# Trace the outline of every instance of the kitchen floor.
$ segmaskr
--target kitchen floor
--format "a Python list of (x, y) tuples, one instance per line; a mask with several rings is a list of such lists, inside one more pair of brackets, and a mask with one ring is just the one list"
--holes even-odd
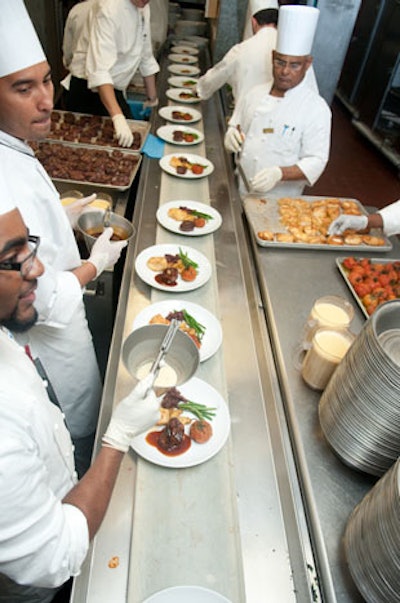
[(330, 159), (324, 172), (316, 184), (312, 187), (306, 189), (304, 194), (314, 195), (356, 198), (365, 205), (381, 208), (400, 198), (400, 181), (398, 171), (393, 164), (376, 149), (351, 123), (351, 115), (339, 100), (335, 99), (332, 104), (332, 135)]

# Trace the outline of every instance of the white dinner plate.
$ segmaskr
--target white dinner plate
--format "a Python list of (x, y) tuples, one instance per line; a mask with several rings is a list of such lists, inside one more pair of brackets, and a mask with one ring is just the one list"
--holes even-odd
[(187, 76), (187, 75), (191, 76), (195, 76), (200, 74), (200, 70), (197, 66), (189, 65), (184, 65), (176, 63), (171, 64), (166, 67), (168, 71), (176, 75), (182, 75)]
[[(169, 174), (175, 176), (185, 179), (196, 179), (208, 176), (213, 172), (214, 168), (213, 163), (204, 157), (197, 155), (185, 153), (184, 155), (180, 154), (180, 155), (173, 154), (164, 156), (159, 160), (159, 164), (162, 169)], [(185, 157), (190, 163), (195, 164), (200, 164), (205, 168), (201, 174), (194, 174), (191, 170), (187, 170), (186, 173), (182, 174), (177, 173), (176, 168), (170, 165), (171, 159), (177, 156)]]
[[(208, 205), (199, 202), (186, 200), (178, 200), (162, 204), (157, 210), (156, 217), (159, 223), (168, 230), (181, 235), (190, 236), (200, 236), (212, 233), (218, 229), (222, 223), (222, 218), (218, 211)], [(178, 208), (180, 207), (186, 207), (211, 216), (211, 219), (207, 220), (205, 226), (197, 229), (195, 226), (194, 230), (186, 232), (180, 229), (180, 222), (172, 218), (168, 215), (169, 209)]]
[[(187, 126), (179, 125), (165, 125), (158, 128), (156, 133), (158, 137), (167, 142), (171, 144), (186, 146), (190, 146), (195, 145), (201, 143), (204, 139), (203, 133), (196, 129)], [(194, 136), (194, 140), (192, 142), (188, 142), (184, 140), (178, 141), (174, 140), (174, 132), (179, 131), (187, 134), (191, 134)]]
[(175, 586), (153, 594), (142, 603), (232, 603), (226, 597), (214, 591), (198, 586)]
[[(172, 244), (166, 244), (162, 245), (156, 245), (146, 248), (136, 257), (135, 264), (135, 269), (140, 278), (149, 285), (157, 289), (173, 293), (190, 291), (198, 288), (202, 286), (210, 279), (212, 271), (210, 263), (206, 257), (196, 250), (188, 246)], [(183, 281), (179, 275), (176, 286), (172, 287), (158, 283), (155, 279), (156, 272), (147, 267), (147, 262), (151, 257), (158, 256), (163, 256), (166, 254), (175, 255), (179, 253), (180, 248), (182, 252), (187, 254), (189, 258), (198, 264), (198, 274), (194, 281)]]
[(182, 54), (197, 55), (199, 54), (199, 50), (195, 47), (191, 45), (176, 45), (171, 48), (171, 52), (177, 54)]
[(167, 79), (169, 85), (178, 88), (190, 89), (193, 88), (197, 85), (198, 81), (198, 78), (189, 77), (181, 76), (172, 76)]
[[(213, 432), (212, 436), (205, 444), (198, 444), (192, 441), (188, 450), (179, 456), (167, 456), (146, 441), (147, 434), (151, 431), (161, 431), (163, 427), (157, 426), (140, 435), (136, 436), (131, 442), (131, 447), (143, 458), (155, 464), (172, 468), (187, 468), (203, 463), (217, 454), (226, 442), (230, 429), (230, 417), (227, 404), (216, 389), (201, 379), (194, 377), (178, 388), (179, 392), (185, 397), (190, 400), (216, 409), (216, 413), (211, 423)], [(185, 425), (185, 433), (189, 433), (189, 425)], [(192, 416), (189, 412), (184, 413), (188, 416)]]
[(188, 104), (192, 104), (199, 103), (201, 99), (198, 96), (194, 95), (192, 90), (183, 88), (171, 88), (166, 90), (166, 96), (170, 99), (177, 102)]
[[(186, 124), (194, 123), (200, 121), (202, 117), (201, 113), (197, 110), (192, 108), (188, 108), (184, 106), (171, 105), (159, 108), (159, 115), (164, 119), (173, 123)], [(178, 119), (173, 117), (173, 112), (178, 111), (185, 114), (190, 114), (191, 118), (186, 120), (184, 119)]]
[(184, 299), (168, 299), (150, 305), (143, 309), (136, 317), (133, 323), (133, 330), (149, 324), (151, 320), (155, 315), (160, 314), (165, 318), (172, 312), (186, 310), (197, 322), (205, 327), (205, 332), (202, 339), (201, 346), (199, 350), (200, 358), (200, 363), (213, 356), (219, 348), (222, 342), (222, 330), (220, 322), (211, 312), (199, 305), (192, 302), (185, 301)]
[(182, 54), (172, 53), (168, 55), (168, 58), (171, 62), (181, 64), (189, 65), (198, 63), (198, 57), (196, 56), (191, 55), (187, 54)]

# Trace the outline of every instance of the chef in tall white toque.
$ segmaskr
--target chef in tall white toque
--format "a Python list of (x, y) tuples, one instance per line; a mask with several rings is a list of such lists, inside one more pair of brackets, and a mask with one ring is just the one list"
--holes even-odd
[[(306, 83), (305, 76), (312, 62), (311, 49), (320, 11), (312, 6), (282, 6), (279, 11), (277, 47), (273, 52), (273, 80), (253, 88), (241, 98), (232, 115), (225, 137), (225, 147), (229, 152), (240, 153), (240, 162), (253, 191), (259, 194), (294, 197), (302, 194), (305, 185), (313, 185), (324, 170), (329, 156), (331, 124), (331, 112), (325, 100)], [(247, 192), (241, 179), (238, 185), (243, 196)]]

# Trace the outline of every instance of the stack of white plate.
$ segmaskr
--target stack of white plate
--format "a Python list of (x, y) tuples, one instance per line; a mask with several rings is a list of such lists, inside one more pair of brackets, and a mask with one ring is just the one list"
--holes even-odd
[(320, 399), (319, 414), (322, 430), (329, 444), (339, 457), (348, 465), (370, 474), (380, 476), (392, 465), (400, 454), (400, 300), (393, 300), (378, 307), (372, 316), (365, 324), (362, 330), (337, 368)]
[(400, 599), (400, 490), (400, 458), (379, 481), (354, 510), (348, 521), (344, 538), (345, 552), (351, 575), (359, 590), (368, 603), (398, 603)]

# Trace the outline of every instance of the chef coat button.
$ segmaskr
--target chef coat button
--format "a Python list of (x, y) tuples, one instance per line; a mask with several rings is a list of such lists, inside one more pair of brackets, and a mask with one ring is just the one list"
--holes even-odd
[(54, 425), (54, 429), (57, 430), (59, 429), (59, 427), (58, 423), (55, 423)]
[(73, 474), (74, 479), (78, 479), (78, 476), (77, 471), (74, 471)]
[(75, 446), (73, 443), (71, 446), (72, 452), (76, 451), (75, 450)]

